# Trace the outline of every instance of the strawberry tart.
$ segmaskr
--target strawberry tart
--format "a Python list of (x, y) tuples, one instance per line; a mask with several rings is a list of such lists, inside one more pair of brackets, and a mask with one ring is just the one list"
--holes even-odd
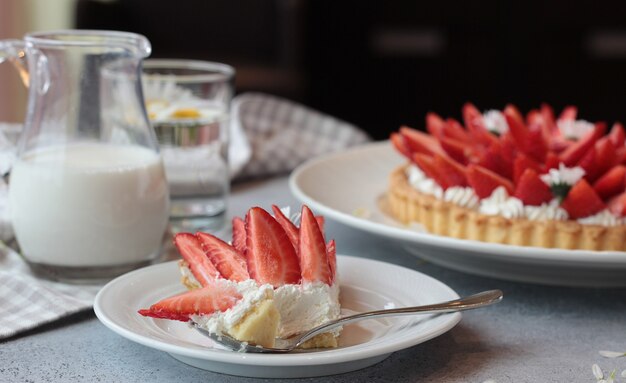
[[(208, 233), (180, 233), (175, 236), (174, 242), (183, 258), (179, 263), (183, 284), (189, 291), (161, 300), (147, 309), (138, 310), (141, 315), (157, 318), (192, 322), (213, 333), (229, 335), (239, 340), (266, 347), (274, 347), (276, 339), (284, 339), (339, 317), (340, 311), (338, 284), (336, 278), (336, 253), (334, 240), (326, 242), (323, 233), (324, 222), (323, 217), (314, 215), (308, 207), (302, 206), (299, 226), (288, 218), (289, 213), (273, 206), (273, 215), (258, 207), (251, 208), (243, 219), (237, 217), (233, 219), (233, 236), (231, 245)], [(339, 329), (315, 337), (305, 343), (302, 348), (336, 347)]]
[(427, 133), (404, 126), (390, 136), (395, 149), (408, 158), (408, 163), (395, 169), (391, 174), (387, 195), (392, 216), (406, 224), (419, 223), (431, 233), (458, 238), (514, 245), (552, 248), (626, 251), (626, 159), (625, 132), (621, 123), (614, 123), (607, 134), (607, 124), (600, 122), (593, 123), (577, 118), (577, 108), (569, 106), (556, 118), (551, 107), (545, 104), (523, 116), (515, 106), (507, 105), (502, 111), (492, 110), (482, 113), (469, 102), (463, 108), (463, 124), (451, 118), (444, 119), (431, 112), (426, 117)]

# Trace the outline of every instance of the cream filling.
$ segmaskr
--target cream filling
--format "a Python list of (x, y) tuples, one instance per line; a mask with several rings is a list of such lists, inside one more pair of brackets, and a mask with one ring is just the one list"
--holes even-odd
[[(244, 297), (235, 306), (223, 312), (219, 312), (209, 315), (194, 315), (191, 319), (197, 324), (208, 331), (218, 334), (227, 333), (242, 320), (245, 315), (266, 299), (273, 299), (281, 318), (279, 326), (278, 337), (283, 338), (305, 331), (331, 320), (339, 318), (340, 314), (339, 293), (338, 283), (329, 286), (321, 282), (301, 285), (284, 285), (275, 290), (270, 284), (257, 285), (256, 281), (251, 279), (241, 282), (235, 282), (227, 280), (220, 280), (219, 283), (224, 283), (234, 287)], [(194, 284), (200, 286), (187, 267), (180, 267), (181, 274)], [(341, 328), (330, 331), (336, 336), (341, 332)]]

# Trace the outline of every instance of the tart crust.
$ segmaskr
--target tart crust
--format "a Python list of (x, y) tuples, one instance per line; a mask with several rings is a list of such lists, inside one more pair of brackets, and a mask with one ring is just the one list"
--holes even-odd
[(424, 226), (429, 233), (457, 238), (512, 245), (569, 249), (626, 251), (626, 225), (611, 226), (593, 225), (584, 225), (572, 220), (562, 221), (549, 220), (533, 221), (522, 218), (510, 219), (500, 216), (485, 215), (471, 209), (465, 208), (420, 192), (409, 184), (406, 174), (407, 164), (393, 170), (390, 175), (387, 195), (390, 211), (394, 218), (405, 224), (416, 222)]

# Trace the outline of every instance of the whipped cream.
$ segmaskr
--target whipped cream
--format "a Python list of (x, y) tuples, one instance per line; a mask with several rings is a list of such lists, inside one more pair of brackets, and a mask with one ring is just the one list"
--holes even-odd
[(524, 214), (526, 219), (533, 220), (567, 220), (569, 217), (567, 211), (560, 207), (560, 202), (558, 198), (554, 198), (554, 199), (547, 203), (537, 206), (529, 206), (531, 205), (524, 206)]
[(440, 199), (443, 197), (443, 189), (432, 179), (425, 175), (425, 173), (418, 167), (414, 165), (411, 165), (407, 168), (406, 173), (409, 184), (417, 190), (425, 194), (432, 195)]
[(540, 176), (540, 179), (549, 186), (553, 187), (552, 186), (560, 184), (566, 184), (572, 186), (578, 182), (585, 174), (585, 170), (577, 166), (571, 168), (567, 167), (561, 162), (558, 169), (550, 169), (547, 173)]
[(454, 203), (459, 206), (471, 209), (475, 209), (479, 206), (480, 202), (479, 198), (475, 193), (473, 189), (469, 187), (460, 187), (456, 186), (448, 188), (444, 193), (443, 198), (446, 202)]
[(479, 212), (486, 215), (500, 215), (509, 218), (520, 218), (525, 216), (524, 211), (524, 205), (521, 200), (514, 197), (510, 197), (504, 187), (500, 186), (494, 190), (490, 196), (480, 201)]
[(574, 140), (578, 140), (583, 136), (590, 130), (595, 129), (595, 125), (585, 120), (557, 120), (557, 126), (562, 136), (568, 139)]
[(608, 209), (605, 209), (594, 215), (578, 219), (577, 221), (582, 224), (587, 225), (617, 226), (626, 224), (626, 217), (618, 217), (611, 213)]
[(509, 129), (506, 119), (503, 113), (497, 110), (488, 110), (482, 115), (485, 126), (488, 131), (501, 135), (507, 132)]

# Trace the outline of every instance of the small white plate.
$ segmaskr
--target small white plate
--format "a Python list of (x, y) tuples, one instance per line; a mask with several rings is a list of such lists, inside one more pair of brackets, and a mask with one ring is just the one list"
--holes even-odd
[(353, 227), (389, 238), (405, 241), (407, 250), (436, 264), (469, 273), (509, 280), (558, 285), (607, 287), (612, 286), (626, 286), (626, 252), (621, 252), (551, 249), (505, 245), (458, 239), (430, 234), (412, 227), (405, 226), (389, 217), (383, 210), (385, 194), (389, 175), (394, 168), (406, 162), (404, 158), (397, 154), (389, 142), (385, 141), (359, 147), (346, 151), (317, 158), (298, 167), (290, 176), (290, 187), (295, 197), (318, 213)]
[[(446, 332), (459, 322), (462, 314), (430, 315), (363, 321), (346, 326), (340, 337), (340, 348), (306, 353), (278, 354), (245, 354), (226, 350), (213, 345), (212, 341), (182, 322), (148, 318), (138, 315), (137, 310), (147, 307), (161, 299), (183, 291), (176, 262), (169, 262), (140, 269), (117, 278), (106, 285), (97, 295), (94, 305), (94, 311), (101, 322), (115, 332), (135, 342), (167, 352), (180, 361), (202, 369), (233, 375), (264, 378), (286, 378), (319, 376), (343, 373), (367, 367), (383, 360), (393, 352), (416, 345)], [(338, 256), (338, 265), (342, 311), (349, 312), (359, 312), (394, 307), (421, 305), (457, 299), (458, 295), (446, 285), (437, 280), (413, 270), (383, 262), (348, 256)]]

